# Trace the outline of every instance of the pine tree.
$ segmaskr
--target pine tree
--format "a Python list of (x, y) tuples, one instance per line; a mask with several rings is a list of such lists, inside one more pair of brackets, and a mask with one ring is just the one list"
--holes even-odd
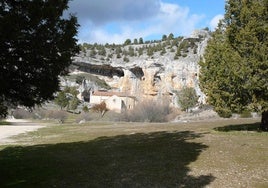
[(139, 38), (139, 44), (143, 44), (143, 38)]
[(61, 110), (66, 107), (67, 107), (69, 103), (69, 99), (67, 97), (65, 92), (64, 91), (60, 91), (54, 101), (55, 101), (56, 104), (60, 106)]
[(168, 40), (173, 40), (174, 38), (174, 34), (172, 33), (170, 33), (168, 37)]
[(267, 25), (268, 21), (268, 0), (228, 0), (226, 3), (226, 12), (224, 18), (213, 35), (213, 38), (209, 41), (206, 52), (204, 56), (204, 61), (200, 62), (201, 68), (201, 74), (200, 81), (203, 91), (207, 94), (209, 103), (215, 106), (215, 110), (222, 116), (229, 116), (233, 111), (238, 113), (246, 109), (264, 112), (268, 111), (268, 55), (268, 29)]
[(131, 39), (126, 39), (126, 42), (125, 40), (124, 45), (130, 45), (131, 43)]

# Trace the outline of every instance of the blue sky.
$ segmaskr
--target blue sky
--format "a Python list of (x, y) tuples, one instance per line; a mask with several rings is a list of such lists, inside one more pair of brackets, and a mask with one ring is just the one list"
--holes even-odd
[(223, 17), (224, 13), (225, 0), (72, 0), (69, 5), (69, 12), (76, 13), (80, 26), (78, 36), (79, 43), (87, 42), (88, 43), (122, 43), (127, 39), (142, 38), (145, 40), (161, 39), (162, 35), (172, 33), (176, 36), (188, 36), (193, 30), (208, 27), (212, 30), (216, 27), (219, 19)]

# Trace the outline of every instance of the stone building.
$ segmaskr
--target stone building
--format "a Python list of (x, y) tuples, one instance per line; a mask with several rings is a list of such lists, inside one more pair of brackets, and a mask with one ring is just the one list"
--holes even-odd
[(127, 109), (133, 109), (135, 106), (137, 102), (137, 101), (136, 97), (128, 95), (127, 93), (119, 92), (106, 91), (102, 91), (98, 90), (100, 91), (93, 91), (90, 96), (90, 104), (99, 104), (104, 101), (106, 103), (106, 107), (110, 110), (112, 110), (119, 113)]

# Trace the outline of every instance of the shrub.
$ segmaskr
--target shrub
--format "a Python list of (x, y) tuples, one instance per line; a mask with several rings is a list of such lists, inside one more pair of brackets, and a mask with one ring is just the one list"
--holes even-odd
[(232, 115), (232, 114), (231, 110), (225, 108), (217, 107), (216, 106), (215, 110), (220, 117), (226, 118), (230, 118)]
[(126, 57), (124, 57), (123, 60), (125, 62), (129, 62), (130, 60)]
[(88, 121), (91, 121), (92, 119), (90, 115), (88, 114), (90, 113), (86, 113), (84, 112), (82, 113), (77, 117), (76, 122), (78, 123), (82, 121), (86, 121), (84, 122)]
[(86, 112), (84, 113), (89, 112), (89, 108), (85, 105), (86, 106), (83, 106), (82, 110), (84, 111), (82, 112)]
[(35, 109), (33, 112), (33, 118), (36, 119), (43, 119), (47, 117), (48, 110), (37, 108), (39, 109)]
[(160, 54), (163, 55), (167, 52), (166, 51), (165, 48), (163, 48)]
[(78, 98), (76, 96), (72, 98), (69, 102), (69, 104), (68, 109), (73, 111), (74, 112), (77, 108), (80, 102)]
[(248, 110), (244, 110), (240, 115), (241, 118), (248, 118), (252, 117), (252, 115), (250, 111)]
[(78, 91), (76, 87), (65, 87), (63, 91), (58, 92), (58, 93), (54, 101), (55, 103), (61, 107), (61, 110), (67, 107), (68, 111), (69, 110), (75, 111), (78, 106), (80, 101), (79, 100), (76, 96), (77, 96), (79, 92)]
[(0, 119), (3, 118), (4, 118), (8, 115), (7, 111), (8, 113), (8, 108), (0, 103)]
[(25, 109), (15, 109), (12, 114), (14, 118), (19, 119), (28, 119), (32, 118), (33, 114), (27, 110)]
[(69, 98), (68, 100), (66, 93), (64, 91), (60, 91), (57, 95), (54, 101), (57, 105), (59, 105), (61, 109), (65, 108), (65, 106), (66, 108), (69, 102)]
[(195, 46), (194, 49), (193, 53), (196, 54), (197, 54), (197, 46)]
[(77, 75), (75, 81), (77, 84), (81, 85), (83, 81), (84, 79), (85, 81), (85, 76), (79, 75)]
[(105, 116), (104, 115), (108, 110), (107, 106), (106, 108), (106, 104), (104, 101), (99, 104), (94, 105), (92, 108), (93, 111), (101, 114), (101, 117)]
[(64, 123), (65, 119), (66, 121), (67, 116), (67, 112), (66, 112), (62, 110), (50, 110), (52, 111), (48, 111), (47, 116), (47, 118), (52, 119), (58, 120), (60, 124), (61, 123)]
[(171, 110), (170, 112), (169, 104), (164, 102), (160, 103), (156, 101), (155, 101), (150, 100), (139, 103), (133, 110), (129, 111), (125, 111), (127, 112), (123, 113), (123, 117), (122, 119), (126, 121), (141, 122), (166, 122), (167, 120), (167, 115), (170, 114)]
[(189, 109), (190, 108), (194, 107), (196, 105), (198, 101), (198, 97), (194, 88), (188, 87), (184, 87), (180, 92), (178, 95), (178, 102), (182, 110), (187, 112)]
[(139, 56), (143, 55), (143, 48), (139, 48), (138, 51)]

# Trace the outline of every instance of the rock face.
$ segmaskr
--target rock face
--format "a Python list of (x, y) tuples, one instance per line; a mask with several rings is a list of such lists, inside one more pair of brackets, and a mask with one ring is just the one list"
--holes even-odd
[[(96, 75), (107, 82), (112, 88), (116, 88), (118, 91), (125, 92), (137, 97), (140, 100), (147, 98), (153, 98), (158, 99), (164, 97), (168, 97), (172, 103), (174, 103), (176, 92), (180, 91), (183, 87), (191, 87), (195, 88), (196, 92), (200, 96), (199, 101), (203, 103), (205, 102), (205, 97), (199, 87), (199, 67), (198, 63), (203, 54), (210, 36), (208, 31), (203, 30), (201, 31), (194, 31), (190, 38), (183, 38), (174, 46), (164, 46), (166, 54), (160, 54), (160, 52), (156, 52), (150, 56), (144, 52), (141, 56), (129, 57), (129, 62), (124, 62), (123, 59), (114, 56), (107, 62), (103, 62), (101, 63), (98, 57), (90, 58), (86, 55), (80, 55), (74, 58), (74, 63), (78, 68), (80, 70)], [(143, 45), (131, 45), (137, 52), (140, 48), (144, 48), (145, 44)], [(176, 58), (174, 58), (178, 50), (181, 55)], [(146, 46), (156, 46), (156, 43), (151, 43)], [(182, 44), (187, 44), (187, 46), (182, 47)], [(173, 43), (169, 40), (169, 44)], [(123, 47), (121, 48), (125, 49), (128, 47)], [(109, 49), (106, 50), (110, 53)]]

